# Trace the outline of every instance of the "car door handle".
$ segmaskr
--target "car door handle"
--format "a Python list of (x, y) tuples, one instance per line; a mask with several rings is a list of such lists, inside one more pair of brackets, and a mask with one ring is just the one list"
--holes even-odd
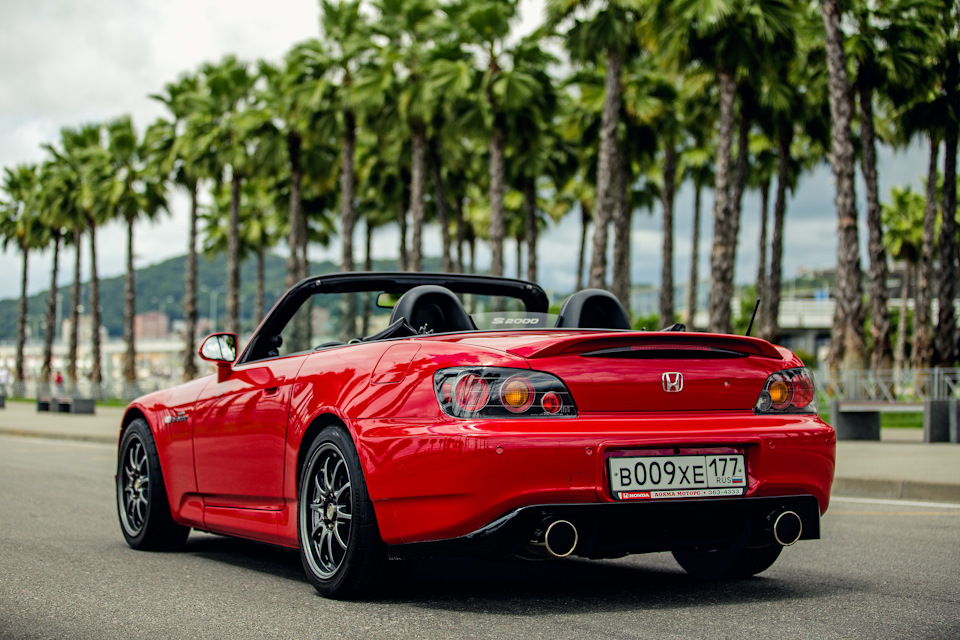
[(263, 391), (265, 396), (270, 396), (277, 395), (279, 391), (280, 387), (279, 386), (274, 387), (267, 388)]

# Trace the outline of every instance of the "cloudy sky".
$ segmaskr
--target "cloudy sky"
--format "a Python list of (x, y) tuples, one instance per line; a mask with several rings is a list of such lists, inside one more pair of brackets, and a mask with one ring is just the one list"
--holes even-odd
[[(250, 61), (260, 58), (278, 61), (293, 43), (318, 35), (318, 0), (81, 0), (2, 0), (0, 8), (0, 167), (45, 160), (41, 144), (57, 142), (61, 127), (108, 120), (129, 112), (140, 132), (164, 110), (147, 96), (181, 74), (230, 53)], [(804, 179), (789, 206), (785, 239), (784, 274), (792, 276), (801, 268), (824, 268), (834, 264), (836, 216), (833, 206), (833, 181), (826, 165)], [(185, 252), (187, 231), (186, 197), (174, 195), (171, 214), (156, 223), (142, 222), (136, 229), (136, 263), (139, 268)], [(544, 235), (540, 250), (541, 277), (550, 288), (562, 291), (573, 288), (579, 227), (573, 215)], [(633, 281), (659, 283), (660, 217), (658, 211), (636, 215), (633, 232)], [(759, 231), (759, 198), (748, 193), (744, 205), (736, 274), (738, 283), (755, 279)], [(881, 153), (881, 198), (896, 184), (917, 184), (925, 166), (925, 150), (919, 146), (904, 153)], [(687, 279), (691, 251), (692, 191), (684, 187), (677, 198), (675, 278), (678, 283)], [(98, 237), (99, 271), (102, 278), (124, 273), (125, 230), (114, 222), (101, 230)], [(11, 249), (0, 253), (0, 299), (18, 297), (21, 268), (20, 256)], [(700, 274), (707, 274), (712, 230), (712, 195), (705, 195), (700, 243)], [(40, 291), (49, 287), (50, 252), (31, 257), (28, 291)], [(523, 0), (522, 17), (525, 30), (541, 22), (543, 0)], [(385, 229), (375, 242), (377, 257), (396, 257), (396, 233)], [(60, 282), (72, 282), (72, 257), (61, 260)], [(437, 253), (439, 235), (434, 231), (426, 235), (428, 253)], [(508, 273), (515, 273), (513, 245), (506, 247)], [(83, 277), (87, 277), (89, 266), (84, 255)], [(857, 194), (862, 212), (862, 185)], [(865, 229), (861, 230), (861, 244), (865, 244)], [(327, 257), (318, 251), (312, 258)]]

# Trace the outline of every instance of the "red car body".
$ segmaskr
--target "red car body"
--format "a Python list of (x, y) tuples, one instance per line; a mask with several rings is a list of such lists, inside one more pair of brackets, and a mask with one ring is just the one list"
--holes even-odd
[[(307, 448), (322, 427), (334, 423), (345, 429), (356, 449), (381, 542), (397, 551), (430, 550), (430, 543), (476, 545), (502, 537), (507, 550), (528, 539), (544, 516), (576, 523), (576, 554), (597, 557), (694, 546), (729, 537), (724, 522), (752, 518), (750, 539), (762, 538), (763, 517), (788, 510), (797, 513), (803, 528), (796, 538), (818, 538), (818, 518), (828, 507), (835, 457), (835, 433), (814, 411), (764, 414), (755, 410), (769, 377), (804, 366), (792, 352), (755, 338), (676, 331), (652, 332), (554, 327), (530, 330), (466, 331), (380, 339), (246, 361), (220, 362), (218, 373), (137, 399), (127, 410), (123, 426), (145, 419), (155, 442), (171, 515), (178, 525), (296, 548), (300, 545), (297, 522), (298, 486)], [(576, 410), (572, 415), (525, 417), (453, 417), (441, 407), (438, 372), (456, 369), (540, 371), (557, 377), (567, 388)], [(743, 454), (746, 467), (743, 493), (732, 497), (656, 499), (656, 492), (640, 492), (631, 500), (612, 492), (611, 459), (703, 455)], [(381, 273), (373, 288), (395, 280), (400, 290), (437, 281), (454, 289), (471, 278)], [(675, 524), (651, 528), (650, 514)], [(363, 281), (361, 275), (336, 275), (337, 282)]]

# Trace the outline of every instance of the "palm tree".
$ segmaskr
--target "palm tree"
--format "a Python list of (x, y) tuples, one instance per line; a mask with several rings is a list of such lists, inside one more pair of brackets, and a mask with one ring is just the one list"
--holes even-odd
[(795, 36), (794, 26), (797, 3), (792, 0), (726, 0), (705, 4), (697, 0), (680, 0), (662, 5), (664, 13), (659, 19), (664, 26), (664, 43), (674, 58), (682, 63), (697, 61), (715, 73), (719, 94), (719, 108), (714, 212), (714, 234), (711, 258), (712, 274), (709, 331), (728, 332), (731, 327), (731, 302), (738, 226), (738, 198), (742, 191), (747, 169), (746, 145), (749, 131), (748, 111), (741, 99), (741, 120), (739, 130), (739, 161), (733, 176), (733, 141), (736, 116), (737, 79), (740, 70), (764, 70), (767, 54), (778, 49), (792, 49)]
[(488, 145), (489, 161), (489, 221), (488, 234), (492, 257), (490, 271), (491, 275), (504, 275), (503, 244), (506, 231), (504, 197), (507, 189), (505, 152), (511, 117), (524, 107), (523, 100), (530, 98), (535, 80), (514, 65), (510, 67), (511, 57), (506, 48), (511, 23), (517, 18), (518, 0), (461, 0), (442, 7), (449, 22), (458, 25), (458, 35), (476, 65), (472, 88), (475, 93), (470, 112), (461, 116), (464, 120), (460, 126), (469, 126), (482, 133)]
[(829, 96), (831, 119), (831, 143), (830, 158), (836, 186), (835, 203), (838, 217), (835, 309), (828, 361), (830, 368), (835, 370), (842, 365), (845, 370), (862, 369), (866, 363), (866, 344), (864, 336), (864, 314), (862, 294), (859, 240), (856, 210), (854, 153), (851, 129), (850, 85), (848, 80), (843, 33), (841, 29), (842, 7), (840, 0), (821, 0), (829, 76)]
[(614, 180), (618, 165), (617, 132), (622, 106), (622, 73), (624, 62), (637, 40), (635, 33), (637, 16), (632, 10), (641, 9), (645, 3), (622, 0), (608, 0), (604, 2), (589, 0), (547, 0), (547, 11), (550, 23), (557, 24), (584, 9), (595, 9), (594, 18), (588, 21), (577, 20), (563, 35), (565, 46), (573, 59), (579, 62), (593, 62), (602, 54), (605, 69), (604, 98), (600, 129), (600, 140), (596, 183), (596, 199), (593, 211), (594, 231), (589, 283), (591, 287), (604, 288), (606, 279), (606, 256), (608, 229), (615, 205)]
[(294, 46), (287, 54), (282, 67), (275, 67), (264, 62), (259, 62), (259, 73), (266, 81), (266, 88), (261, 98), (272, 113), (285, 140), (287, 169), (289, 173), (289, 234), (287, 242), (290, 251), (287, 262), (287, 287), (308, 276), (305, 255), (307, 242), (306, 223), (303, 202), (304, 160), (314, 147), (334, 137), (335, 122), (334, 112), (326, 106), (333, 101), (332, 87), (325, 77), (331, 66), (324, 44), (316, 39), (311, 39)]
[[(924, 199), (922, 195), (913, 192), (910, 187), (902, 188), (895, 187), (890, 190), (890, 202), (882, 204), (882, 221), (885, 229), (884, 241), (889, 252), (893, 259), (904, 263), (904, 274), (901, 286), (901, 305), (898, 326), (898, 333), (894, 356), (894, 367), (899, 373), (906, 365), (906, 348), (908, 296), (915, 279), (914, 274), (920, 256), (924, 233)], [(916, 331), (917, 326), (915, 321), (914, 326)]]
[[(369, 51), (368, 28), (360, 8), (360, 1), (347, 0), (337, 3), (330, 0), (321, 0), (321, 31), (325, 41), (331, 48), (329, 54), (331, 65), (328, 73), (335, 79), (339, 89), (335, 94), (341, 119), (340, 221), (342, 229), (342, 271), (354, 271), (353, 238), (356, 215), (355, 209), (356, 183), (355, 155), (358, 117), (352, 87), (357, 70), (364, 61)], [(349, 308), (343, 319), (349, 325), (355, 317), (355, 308), (351, 314)], [(347, 332), (354, 336), (356, 331), (350, 331), (348, 326)]]
[(191, 380), (197, 376), (196, 353), (197, 296), (197, 232), (199, 184), (202, 178), (211, 177), (214, 171), (214, 160), (210, 149), (195, 146), (197, 118), (190, 119), (195, 96), (201, 89), (199, 76), (184, 74), (176, 83), (166, 83), (163, 94), (150, 94), (152, 98), (164, 104), (173, 119), (158, 118), (146, 131), (144, 143), (147, 148), (146, 153), (155, 170), (173, 178), (174, 183), (186, 189), (190, 199), (185, 287), (183, 306), (185, 324), (183, 362), (183, 380)]
[(928, 11), (926, 0), (889, 0), (878, 4), (861, 1), (852, 4), (857, 30), (851, 34), (850, 47), (857, 63), (854, 84), (858, 94), (861, 114), (860, 127), (862, 142), (861, 164), (866, 191), (866, 208), (870, 262), (867, 297), (870, 304), (870, 328), (872, 336), (871, 368), (880, 369), (890, 368), (892, 353), (890, 341), (890, 322), (887, 312), (887, 297), (886, 284), (888, 272), (881, 217), (876, 152), (876, 133), (874, 103), (877, 91), (892, 83), (899, 84), (907, 82), (921, 59), (928, 38), (923, 13)]
[(86, 230), (90, 248), (91, 266), (88, 303), (91, 321), (92, 345), (90, 380), (94, 397), (102, 395), (101, 344), (98, 264), (96, 245), (96, 231), (98, 226), (106, 221), (110, 211), (105, 205), (110, 195), (104, 189), (111, 172), (108, 154), (102, 143), (103, 127), (99, 124), (88, 124), (75, 129), (65, 128), (61, 130), (61, 150), (49, 145), (44, 146), (53, 154), (55, 162), (62, 168), (61, 181), (71, 189), (68, 196), (71, 203), (69, 210), (78, 216), (71, 223), (77, 253), (72, 300), (68, 377), (75, 392), (77, 378), (76, 363), (77, 336), (80, 306), (80, 244), (82, 233)]
[(36, 165), (18, 165), (13, 169), (5, 168), (2, 189), (7, 195), (7, 200), (0, 202), (3, 217), (0, 221), (0, 235), (5, 250), (12, 243), (20, 252), (22, 257), (21, 294), (18, 309), (16, 353), (13, 394), (16, 397), (24, 396), (25, 390), (24, 351), (28, 308), (27, 293), (29, 258), (30, 251), (41, 247), (45, 244), (44, 231), (39, 215), (38, 171)]
[(53, 247), (50, 284), (45, 315), (44, 347), (40, 382), (43, 388), (38, 388), (38, 394), (42, 391), (48, 391), (52, 373), (53, 343), (55, 337), (58, 300), (58, 281), (61, 245), (71, 237), (64, 233), (64, 227), (68, 224), (70, 217), (61, 209), (71, 206), (58, 189), (57, 174), (52, 162), (47, 162), (40, 170), (41, 198), (41, 222), (48, 232), (50, 241)]
[(231, 193), (226, 257), (227, 265), (226, 290), (226, 315), (225, 328), (228, 332), (239, 333), (240, 253), (239, 225), (241, 188), (244, 180), (251, 171), (250, 124), (249, 120), (253, 97), (252, 90), (255, 77), (250, 71), (247, 64), (227, 55), (219, 64), (204, 64), (201, 73), (207, 92), (198, 95), (200, 106), (192, 116), (200, 121), (198, 126), (203, 132), (196, 138), (197, 145), (214, 149), (218, 168), (218, 178), (229, 184)]
[(107, 147), (110, 157), (111, 171), (109, 184), (104, 186), (110, 195), (109, 203), (115, 212), (114, 217), (125, 222), (127, 229), (127, 254), (124, 293), (124, 338), (126, 345), (123, 367), (125, 397), (132, 398), (139, 395), (136, 370), (136, 351), (134, 335), (134, 317), (136, 313), (136, 298), (134, 256), (134, 224), (141, 219), (155, 219), (161, 210), (167, 210), (164, 180), (159, 171), (155, 172), (145, 165), (146, 149), (139, 141), (130, 116), (124, 116), (106, 124), (108, 140)]
[(956, 213), (957, 209), (957, 169), (958, 137), (960, 133), (960, 6), (955, 2), (943, 2), (940, 23), (943, 32), (938, 53), (942, 75), (941, 99), (945, 107), (943, 116), (944, 132), (944, 185), (942, 197), (942, 212), (939, 249), (938, 296), (940, 301), (936, 337), (936, 363), (952, 367), (960, 357), (957, 339), (957, 320), (953, 302), (957, 298), (958, 286), (956, 277), (958, 254)]

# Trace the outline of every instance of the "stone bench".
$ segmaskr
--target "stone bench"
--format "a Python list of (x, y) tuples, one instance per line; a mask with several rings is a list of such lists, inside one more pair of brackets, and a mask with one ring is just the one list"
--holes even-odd
[(70, 413), (95, 414), (95, 400), (92, 398), (70, 397), (44, 396), (38, 396), (37, 401), (37, 411), (40, 412), (46, 411), (60, 413)]
[(880, 413), (923, 413), (924, 442), (960, 442), (960, 423), (957, 400), (928, 400), (920, 402), (899, 402), (856, 400), (833, 400), (831, 404), (831, 422), (836, 431), (838, 440), (880, 440)]

